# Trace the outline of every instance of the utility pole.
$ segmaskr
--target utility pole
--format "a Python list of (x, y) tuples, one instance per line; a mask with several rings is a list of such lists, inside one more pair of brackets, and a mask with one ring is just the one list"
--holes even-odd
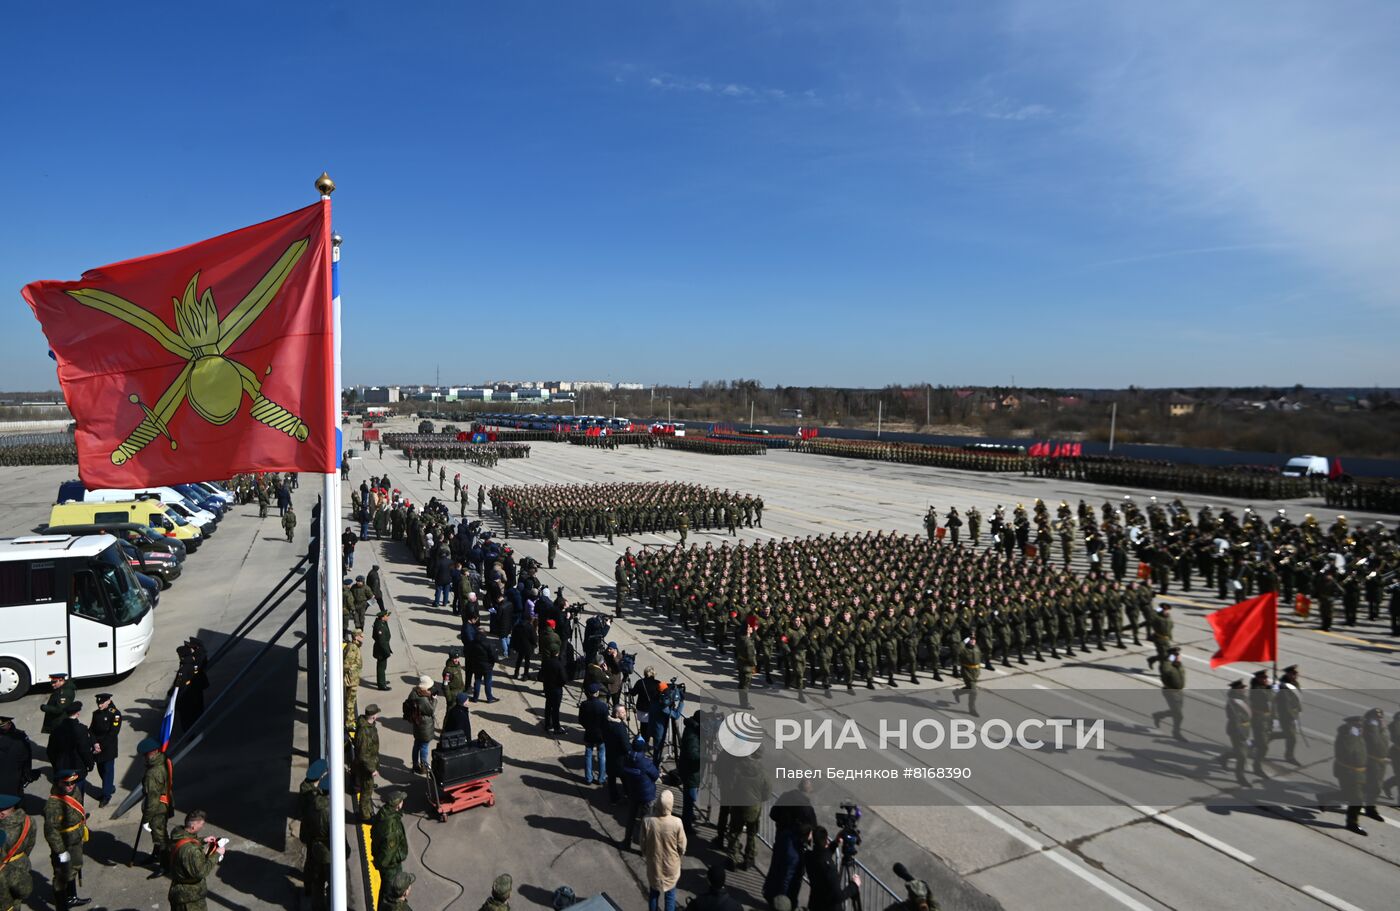
[(882, 400), (877, 401), (877, 439), (880, 438), (882, 425)]
[(750, 419), (749, 426), (751, 430), (754, 426), (754, 402), (751, 398), (750, 405)]
[(1110, 431), (1110, 435), (1108, 443), (1109, 452), (1111, 453), (1114, 447), (1116, 428), (1116, 418), (1117, 404), (1115, 400), (1112, 404)]
[(671, 397), (668, 396), (666, 402), (667, 400), (667, 423), (670, 424), (672, 423), (672, 402)]
[(925, 427), (928, 427), (931, 423), (931, 384), (926, 384), (926, 416)]

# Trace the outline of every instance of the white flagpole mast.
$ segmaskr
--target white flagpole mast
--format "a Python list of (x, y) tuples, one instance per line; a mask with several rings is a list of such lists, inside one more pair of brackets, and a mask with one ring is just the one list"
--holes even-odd
[[(338, 910), (347, 908), (347, 872), (344, 781), (346, 732), (344, 727), (343, 632), (340, 553), (338, 549), (341, 493), (339, 470), (334, 470), (323, 478), (321, 518), (322, 522), (322, 596), (325, 636), (326, 697), (323, 702), (327, 710), (323, 729), (326, 733), (327, 761), (332, 783), (329, 794), (330, 839), (330, 908)], [(341, 311), (338, 273), (341, 237), (332, 235), (333, 395), (334, 399), (332, 435), (339, 431), (341, 383)], [(324, 172), (316, 183), (322, 201), (329, 203), (335, 183)]]

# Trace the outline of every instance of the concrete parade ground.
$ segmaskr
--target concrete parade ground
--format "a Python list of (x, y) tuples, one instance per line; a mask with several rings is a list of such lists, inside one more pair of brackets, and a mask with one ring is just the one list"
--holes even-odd
[[(1073, 805), (866, 806), (860, 859), (885, 882), (898, 887), (890, 868), (897, 860), (931, 884), (941, 908), (1086, 909), (1269, 908), (1379, 911), (1395, 907), (1400, 870), (1400, 811), (1383, 806), (1386, 823), (1368, 822), (1369, 838), (1344, 831), (1341, 813), (1300, 805), (1285, 810), (1211, 801), (1233, 784), (1200, 749), (1160, 738), (1153, 749), (1200, 766), (1201, 798), (1161, 809), (1109, 794)], [(398, 708), (421, 673), (437, 679), (461, 624), (449, 608), (432, 607), (433, 588), (404, 543), (371, 539), (357, 546), (352, 576), (380, 565), (393, 636), (389, 692), (374, 690), (369, 641), (358, 702), (382, 707), (381, 781), (408, 789), (405, 817), (415, 911), (475, 911), (500, 872), (515, 878), (514, 908), (548, 907), (555, 888), (567, 884), (582, 898), (605, 890), (622, 909), (645, 908), (645, 867), (636, 850), (618, 850), (621, 807), (610, 805), (605, 787), (585, 785), (575, 688), (565, 694), (562, 736), (542, 732), (543, 695), (538, 683), (510, 680), (513, 659), (496, 665), (496, 703), (471, 705), (474, 725), (503, 743), (506, 769), (493, 783), (497, 802), (438, 820), (428, 811), (424, 779), (409, 772), (411, 736)], [(452, 474), (469, 484), (472, 519), (478, 485), (680, 480), (763, 496), (763, 528), (739, 529), (738, 541), (879, 530), (921, 534), (924, 511), (1005, 506), (1105, 501), (1149, 493), (1102, 486), (770, 451), (766, 456), (713, 456), (624, 446), (615, 451), (557, 443), (533, 443), (529, 459), (503, 459), (492, 469), (448, 461), (446, 491), (413, 467), (397, 450), (355, 452), (340, 514), (348, 516), (351, 487), (381, 474), (414, 503), (452, 495)], [(128, 865), (140, 811), (112, 818), (123, 796), (140, 781), (135, 741), (157, 729), (181, 641), (197, 634), (212, 653), (304, 552), (319, 479), (303, 475), (294, 499), (299, 518), (295, 545), (285, 542), (275, 508), (260, 522), (256, 504), (235, 506), (160, 601), (152, 650), (143, 664), (124, 678), (78, 682), (87, 722), (95, 693), (109, 690), (125, 715), (117, 799), (94, 813), (82, 892), (107, 909), (165, 907), (166, 882)], [(231, 711), (175, 769), (176, 813), (200, 807), (209, 814), (208, 831), (232, 838), (227, 858), (210, 881), (211, 908), (298, 908), (301, 852), (293, 799), (307, 764), (304, 623), (298, 621), (244, 680)], [(1388, 636), (1388, 624), (1364, 621), (1323, 633), (1312, 623), (1286, 621), (1280, 633), (1281, 664), (1300, 664), (1307, 698), (1326, 690), (1400, 691), (1400, 643)], [(686, 682), (689, 712), (734, 696), (733, 661), (633, 601), (608, 636), (663, 678)], [(1143, 660), (1152, 648), (1128, 646), (982, 673), (984, 689), (1157, 690), (1160, 681)], [(675, 543), (674, 533), (561, 541), (556, 570), (548, 570), (543, 540), (510, 538), (515, 555), (539, 560), (541, 580), (593, 611), (612, 614), (613, 563), (622, 550)], [(1188, 687), (1221, 698), (1229, 681), (1256, 670), (1251, 664), (1208, 668), (1215, 645), (1203, 614), (1225, 604), (1199, 586), (1189, 595), (1172, 588), (1176, 637), (1188, 666)], [(60, 481), (77, 476), (74, 466), (1, 469), (0, 535), (24, 535), (46, 521)], [(230, 680), (301, 602), (293, 596), (210, 668), (209, 711)], [(841, 686), (809, 697), (826, 715), (859, 719), (892, 690), (882, 685), (850, 695)], [(704, 870), (721, 857), (704, 822), (685, 859), (680, 901), (703, 890)], [(897, 694), (953, 718), (952, 679), (913, 686), (903, 677)], [(42, 747), (42, 688), (1, 708)], [(350, 909), (365, 909), (374, 878), (362, 874), (362, 840), (347, 819), (351, 842)], [(1301, 767), (1271, 766), (1271, 787), (1331, 782), (1330, 762)], [(747, 907), (762, 908), (763, 850), (756, 870), (730, 874), (730, 885)], [(1295, 519), (1311, 511), (1325, 527), (1336, 514), (1319, 500), (1252, 504), (1261, 513), (1283, 504)], [(34, 907), (51, 906), (47, 851), (36, 849)], [(1186, 733), (1219, 739), (1223, 713), (1187, 717)], [(1046, 794), (1095, 784), (1044, 769)], [(1243, 512), (1245, 502), (1182, 495), (1192, 510), (1206, 503)], [(47, 776), (29, 787), (25, 810), (39, 814)], [(690, 530), (692, 543), (734, 541), (724, 530)], [(833, 830), (832, 807), (818, 806), (819, 821)], [(413, 430), (417, 420), (398, 419), (388, 429)], [(1348, 512), (1353, 523), (1390, 518)], [(502, 532), (488, 505), (482, 522)], [(1076, 546), (1075, 569), (1084, 570), (1082, 547)]]

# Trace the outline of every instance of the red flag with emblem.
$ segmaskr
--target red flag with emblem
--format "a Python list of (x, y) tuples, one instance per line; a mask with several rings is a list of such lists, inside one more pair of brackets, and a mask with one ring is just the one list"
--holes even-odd
[(88, 488), (136, 488), (229, 477), (242, 472), (282, 471), (335, 472), (336, 399), (333, 377), (329, 201), (322, 201), (287, 215), (181, 248), (88, 270), (78, 282), (40, 281), (27, 285), (22, 292), (41, 324), (57, 362), (59, 380), (75, 422), (80, 476)]

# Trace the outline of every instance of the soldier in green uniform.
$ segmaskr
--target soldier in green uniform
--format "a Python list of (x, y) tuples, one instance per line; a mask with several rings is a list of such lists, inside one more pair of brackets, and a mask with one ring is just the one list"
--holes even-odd
[(81, 771), (61, 768), (55, 772), (55, 781), (45, 805), (44, 820), (44, 835), (51, 854), (53, 874), (53, 888), (58, 911), (87, 904), (91, 899), (77, 897), (77, 886), (81, 876), (84, 857), (84, 845), (87, 840), (87, 813), (83, 805), (79, 784)]
[(456, 705), (458, 695), (465, 690), (466, 681), (463, 666), (463, 657), (462, 648), (450, 647), (442, 672), (442, 684), (446, 697), (446, 704), (450, 706)]
[(407, 841), (402, 819), (402, 807), (406, 793), (398, 789), (390, 789), (384, 793), (382, 804), (372, 823), (370, 837), (371, 850), (374, 862), (382, 880), (389, 880), (398, 873), (407, 857)]
[(260, 479), (257, 485), (256, 494), (259, 510), (259, 518), (265, 520), (270, 502), (270, 497), (268, 488)]
[(749, 689), (753, 675), (757, 670), (757, 657), (753, 636), (756, 625), (746, 622), (741, 626), (741, 631), (735, 642), (735, 658), (740, 704), (742, 708), (749, 708)]
[(392, 654), (392, 635), (388, 622), (391, 612), (381, 606), (376, 616), (372, 629), (372, 637), (373, 645), (372, 654), (376, 664), (376, 687), (382, 691), (387, 691), (389, 687), (387, 680), (387, 663)]
[(161, 749), (161, 744), (153, 738), (144, 738), (137, 746), (137, 752), (142, 757), (145, 767), (143, 777), (142, 828), (150, 833), (153, 847), (148, 863), (159, 868), (164, 866), (169, 857), (167, 838), (170, 818), (173, 811), (173, 782), (172, 765), (168, 757)]
[(186, 815), (184, 826), (170, 830), (171, 856), (169, 870), (171, 881), (168, 897), (173, 911), (206, 911), (207, 877), (224, 856), (224, 848), (216, 839), (200, 837), (206, 818), (203, 811), (195, 810)]
[(836, 638), (840, 645), (846, 688), (848, 693), (854, 693), (853, 681), (856, 671), (857, 646), (856, 635), (858, 624), (853, 618), (851, 611), (844, 611)]
[(377, 704), (369, 704), (360, 718), (354, 741), (354, 757), (352, 768), (359, 822), (371, 823), (374, 814), (372, 797), (379, 766), (379, 733), (377, 725), (381, 711)]
[(412, 886), (416, 879), (415, 875), (410, 872), (401, 870), (392, 880), (381, 882), (377, 911), (411, 911), (408, 901)]
[(327, 890), (329, 883), (330, 858), (329, 841), (329, 791), (328, 768), (325, 760), (316, 760), (309, 767), (299, 793), (300, 839), (305, 846), (303, 873), (303, 892), (317, 911), (326, 907)]
[(1164, 659), (1172, 646), (1173, 628), (1173, 623), (1171, 615), (1171, 606), (1167, 604), (1161, 604), (1156, 607), (1155, 615), (1151, 621), (1149, 637), (1156, 648), (1157, 654), (1148, 658), (1148, 666), (1151, 667)]
[(1267, 670), (1258, 670), (1251, 680), (1248, 696), (1250, 707), (1253, 773), (1260, 778), (1267, 780), (1269, 776), (1265, 773), (1263, 762), (1267, 755), (1268, 745), (1272, 735), (1274, 690)]
[(878, 647), (880, 636), (874, 609), (867, 608), (865, 616), (856, 623), (855, 639), (857, 648), (865, 665), (865, 678), (867, 689), (875, 689), (873, 679), (878, 663)]
[(967, 515), (967, 522), (969, 534), (969, 539), (971, 546), (975, 548), (978, 544), (980, 539), (981, 523), (982, 517), (980, 511), (974, 506), (969, 508)]
[(921, 633), (915, 605), (911, 603), (905, 608), (905, 614), (897, 619), (896, 632), (901, 666), (907, 664), (909, 670), (911, 683), (918, 684), (917, 672)]
[(50, 675), (52, 690), (44, 704), (40, 707), (44, 717), (41, 727), (41, 733), (48, 734), (68, 715), (68, 707), (76, 697), (76, 689), (66, 672), (56, 672)]
[(1362, 727), (1363, 719), (1359, 716), (1350, 716), (1339, 726), (1334, 744), (1334, 758), (1333, 773), (1337, 780), (1341, 803), (1345, 805), (1347, 830), (1363, 836), (1368, 834), (1360, 825), (1359, 820), (1365, 801), (1365, 787), (1367, 768), (1367, 747)]
[(343, 651), (344, 717), (344, 725), (347, 732), (353, 730), (356, 714), (357, 695), (362, 673), (362, 659), (360, 649), (363, 639), (362, 634), (358, 629), (348, 634)]
[(795, 615), (786, 634), (789, 664), (793, 680), (791, 685), (797, 690), (799, 701), (806, 702), (805, 693), (807, 666), (807, 656), (808, 634), (801, 615)]
[(952, 690), (956, 701), (960, 704), (964, 691), (968, 694), (969, 715), (980, 717), (977, 707), (977, 686), (982, 665), (982, 656), (975, 634), (964, 638), (957, 651), (957, 659), (962, 671), (963, 687)]
[(347, 604), (354, 619), (354, 630), (363, 630), (370, 600), (372, 596), (368, 587), (365, 583), (365, 576), (359, 574), (349, 588), (349, 600)]
[(513, 886), (512, 877), (508, 874), (500, 874), (493, 881), (490, 897), (484, 902), (478, 911), (510, 911), (509, 900), (512, 894)]
[(556, 517), (549, 522), (546, 533), (547, 541), (547, 558), (548, 568), (552, 570), (555, 569), (555, 563), (558, 550), (560, 537), (559, 532), (559, 520)]
[(297, 519), (293, 507), (290, 503), (282, 517), (281, 523), (285, 533), (287, 542), (293, 542)]
[(1173, 647), (1168, 650), (1167, 660), (1162, 661), (1158, 669), (1162, 685), (1162, 691), (1167, 706), (1165, 710), (1154, 712), (1152, 718), (1154, 727), (1158, 727), (1165, 718), (1170, 717), (1172, 721), (1172, 736), (1176, 741), (1186, 742), (1180, 728), (1183, 722), (1184, 692), (1186, 676), (1185, 668), (1180, 662), (1180, 648)]
[(621, 617), (624, 605), (630, 592), (630, 583), (628, 577), (628, 568), (624, 559), (620, 557), (615, 564), (615, 616)]
[(1295, 755), (1296, 745), (1301, 725), (1302, 703), (1301, 705), (1299, 671), (1297, 665), (1290, 665), (1283, 670), (1274, 702), (1274, 714), (1278, 722), (1281, 737), (1285, 743), (1285, 752), (1284, 761), (1294, 765), (1300, 765)]
[(680, 541), (680, 545), (684, 546), (686, 544), (690, 527), (690, 523), (689, 514), (683, 510), (677, 514), (676, 525), (679, 535)]
[(828, 696), (831, 688), (830, 681), (835, 632), (830, 615), (824, 613), (809, 635), (809, 645), (808, 652), (814, 662), (813, 677), (814, 687), (819, 676), (824, 690)]
[(1378, 707), (1373, 707), (1364, 714), (1362, 729), (1367, 755), (1367, 766), (1363, 791), (1364, 803), (1363, 814), (1377, 822), (1386, 822), (1379, 813), (1376, 805), (1383, 788), (1384, 774), (1391, 747), (1389, 732), (1386, 727), (1383, 710)]
[(33, 880), (30, 860), (37, 837), (37, 824), (20, 808), (20, 797), (16, 795), (0, 795), (0, 907), (7, 911), (20, 908), (32, 892)]
[(375, 564), (371, 568), (366, 578), (366, 586), (375, 602), (382, 611), (385, 607), (385, 603), (382, 584), (380, 576), (379, 566)]
[(482, 518), (486, 494), (485, 484), (479, 484), (477, 491), (477, 506), (478, 518)]
[(1249, 783), (1243, 771), (1248, 753), (1251, 724), (1251, 714), (1249, 704), (1245, 699), (1245, 682), (1237, 679), (1230, 682), (1230, 689), (1226, 705), (1226, 733), (1231, 746), (1218, 757), (1218, 761), (1221, 766), (1228, 769), (1230, 760), (1235, 760), (1235, 777), (1240, 787), (1247, 787)]

